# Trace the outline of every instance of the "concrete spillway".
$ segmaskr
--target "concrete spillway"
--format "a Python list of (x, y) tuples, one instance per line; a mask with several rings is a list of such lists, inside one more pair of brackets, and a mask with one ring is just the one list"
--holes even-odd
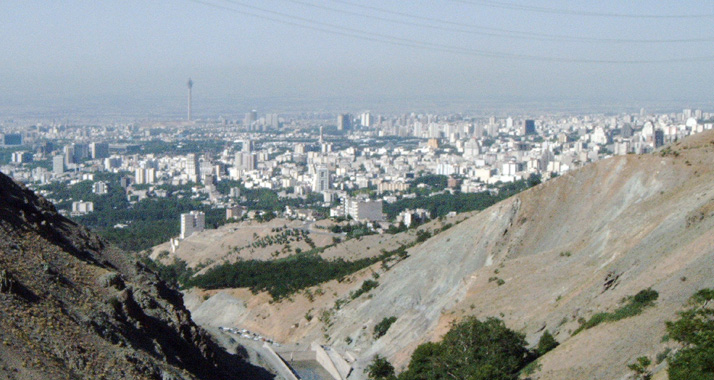
[(317, 361), (311, 360), (306, 361), (297, 361), (289, 362), (288, 364), (293, 370), (297, 375), (299, 379), (306, 380), (332, 380), (333, 378)]
[(281, 351), (276, 353), (299, 379), (310, 380), (343, 380), (348, 376), (351, 369), (349, 365), (336, 355), (336, 353), (326, 351), (323, 347), (316, 343), (313, 343), (310, 350), (296, 351)]

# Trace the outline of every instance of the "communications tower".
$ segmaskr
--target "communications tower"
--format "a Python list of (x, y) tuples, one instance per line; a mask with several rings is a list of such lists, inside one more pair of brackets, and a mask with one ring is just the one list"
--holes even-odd
[(189, 78), (187, 83), (188, 91), (188, 102), (187, 117), (188, 121), (192, 121), (192, 90), (193, 82), (192, 82), (191, 78)]

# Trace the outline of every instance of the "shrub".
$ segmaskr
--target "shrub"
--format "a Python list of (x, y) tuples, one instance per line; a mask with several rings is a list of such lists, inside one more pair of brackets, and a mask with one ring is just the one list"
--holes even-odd
[(671, 348), (666, 348), (664, 351), (660, 352), (656, 355), (656, 364), (659, 364), (663, 362), (668, 357), (671, 352)]
[(651, 360), (645, 356), (637, 358), (636, 362), (628, 365), (628, 368), (634, 372), (634, 378), (637, 380), (649, 380), (652, 376), (652, 372), (648, 368), (651, 364)]
[(379, 284), (377, 281), (373, 280), (365, 280), (362, 284), (360, 288), (352, 293), (351, 295), (351, 299), (355, 299), (359, 297), (359, 296), (368, 292), (377, 287)]
[(393, 316), (391, 317), (386, 317), (380, 322), (374, 326), (374, 335), (375, 339), (377, 339), (385, 335), (391, 326), (397, 319), (397, 317)]
[(557, 347), (559, 344), (547, 329), (545, 331), (539, 340), (536, 350), (536, 353), (541, 356), (553, 349)]
[(652, 306), (659, 295), (657, 291), (648, 288), (640, 291), (634, 296), (627, 297), (623, 300), (625, 304), (611, 313), (604, 312), (598, 313), (594, 315), (573, 332), (573, 336), (586, 329), (592, 328), (602, 323), (616, 321), (638, 315), (646, 308)]
[(416, 243), (420, 243), (425, 241), (429, 239), (432, 235), (433, 234), (429, 231), (427, 230), (419, 230), (421, 231), (417, 231), (417, 236), (415, 241)]

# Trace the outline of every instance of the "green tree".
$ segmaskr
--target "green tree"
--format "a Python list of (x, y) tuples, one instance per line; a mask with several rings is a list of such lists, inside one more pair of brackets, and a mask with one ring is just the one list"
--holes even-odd
[(714, 309), (709, 306), (714, 297), (714, 289), (701, 289), (690, 298), (690, 308), (679, 313), (679, 319), (673, 322), (667, 322), (667, 333), (670, 338), (684, 345), (668, 362), (668, 374), (670, 380), (714, 380)]
[(541, 175), (539, 174), (532, 173), (527, 180), (527, 181), (529, 187), (533, 187), (539, 185), (542, 181)]
[(370, 379), (375, 380), (395, 379), (395, 371), (393, 366), (384, 358), (379, 355), (376, 355), (371, 364), (365, 369)]
[(417, 347), (412, 356), (407, 370), (400, 375), (399, 379), (420, 380), (438, 379), (437, 372), (441, 370), (439, 360), (442, 354), (443, 346), (439, 343), (428, 342)]
[(490, 318), (484, 321), (480, 321), (474, 317), (469, 317), (460, 323), (453, 326), (440, 343), (428, 343), (417, 348), (407, 369), (400, 375), (399, 380), (425, 379), (436, 380), (457, 379), (484, 380), (488, 379), (507, 380), (516, 379), (520, 370), (534, 358), (526, 347), (526, 342), (524, 336), (507, 328), (503, 322), (496, 318)]

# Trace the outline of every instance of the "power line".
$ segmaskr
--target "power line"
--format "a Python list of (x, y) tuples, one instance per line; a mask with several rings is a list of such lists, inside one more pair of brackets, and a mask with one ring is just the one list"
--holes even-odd
[(484, 57), (529, 60), (551, 62), (586, 63), (638, 64), (649, 63), (667, 63), (701, 61), (714, 61), (714, 56), (707, 56), (687, 58), (677, 58), (657, 60), (621, 60), (599, 59), (588, 59), (553, 57), (520, 54), (474, 49), (469, 49), (448, 45), (431, 43), (370, 32), (327, 23), (263, 8), (233, 0), (223, 0), (233, 5), (272, 15), (270, 16), (213, 3), (203, 0), (187, 0), (192, 2), (223, 10), (298, 27), (365, 40), (400, 46), (465, 55)]
[[(447, 52), (457, 52), (462, 50), (462, 48), (445, 45), (424, 42), (360, 30), (332, 24), (322, 22), (298, 16), (291, 15), (246, 4), (230, 0), (223, 1), (236, 5), (277, 16), (289, 18), (285, 20), (241, 10), (217, 4), (210, 3), (204, 0), (188, 0), (198, 3), (234, 12), (272, 21), (319, 31), (353, 37), (373, 41), (382, 42), (409, 47), (416, 47), (430, 49), (440, 49)], [(490, 57), (500, 57), (505, 58), (510, 57), (517, 58), (521, 56), (513, 54), (493, 52), (471, 49), (468, 52), (475, 55), (480, 55)], [(306, 22), (309, 24), (302, 24), (299, 22)]]
[(672, 15), (640, 14), (627, 13), (607, 12), (581, 11), (569, 9), (564, 9), (547, 7), (535, 6), (489, 0), (450, 0), (458, 3), (483, 6), (494, 8), (517, 10), (524, 11), (551, 14), (570, 15), (596, 17), (619, 18), (650, 19), (685, 19), (708, 18), (714, 17), (713, 13), (701, 14), (690, 14), (686, 15), (682, 14)]
[[(387, 43), (392, 45), (453, 53), (459, 53), (458, 48), (446, 48), (448, 47), (439, 48), (426, 43), (405, 39), (366, 32), (362, 34), (355, 33), (348, 31), (353, 29), (344, 28), (324, 23), (315, 22), (319, 25), (327, 25), (331, 28), (328, 28), (286, 20), (237, 9), (218, 4), (211, 3), (203, 0), (188, 0), (188, 1), (218, 9), (284, 24), (331, 34), (345, 36), (375, 42)], [(482, 52), (481, 56), (506, 58), (506, 56), (500, 55), (493, 53)], [(302, 18), (297, 17), (298, 20), (307, 20)]]
[[(667, 39), (638, 39), (606, 38), (584, 37), (539, 33), (518, 31), (457, 22), (453, 21), (415, 15), (373, 6), (365, 5), (344, 0), (332, 0), (335, 2), (367, 10), (385, 13), (413, 19), (461, 27), (455, 28), (442, 27), (420, 23), (414, 23), (384, 18), (379, 16), (369, 15), (313, 4), (298, 0), (283, 0), (290, 2), (341, 13), (350, 14), (384, 21), (448, 31), (509, 38), (530, 40), (584, 42), (595, 43), (618, 43), (641, 44), (688, 43), (709, 42), (714, 42), (714, 37)], [(485, 30), (491, 32), (481, 32), (477, 30)], [(476, 29), (471, 30), (460, 28)]]
[[(289, 2), (309, 7), (345, 14), (394, 23), (404, 25), (433, 29), (452, 32), (456, 32), (488, 36), (522, 39), (533, 40), (547, 40), (566, 41), (573, 37), (561, 36), (542, 36), (522, 34), (518, 32), (513, 32), (502, 30), (496, 30), (493, 32), (482, 32), (482, 31), (440, 26), (406, 21), (361, 13), (342, 9), (338, 9), (326, 6), (306, 2), (298, 0), (282, 0)], [(471, 26), (471, 28), (478, 29), (488, 29), (482, 28)]]

